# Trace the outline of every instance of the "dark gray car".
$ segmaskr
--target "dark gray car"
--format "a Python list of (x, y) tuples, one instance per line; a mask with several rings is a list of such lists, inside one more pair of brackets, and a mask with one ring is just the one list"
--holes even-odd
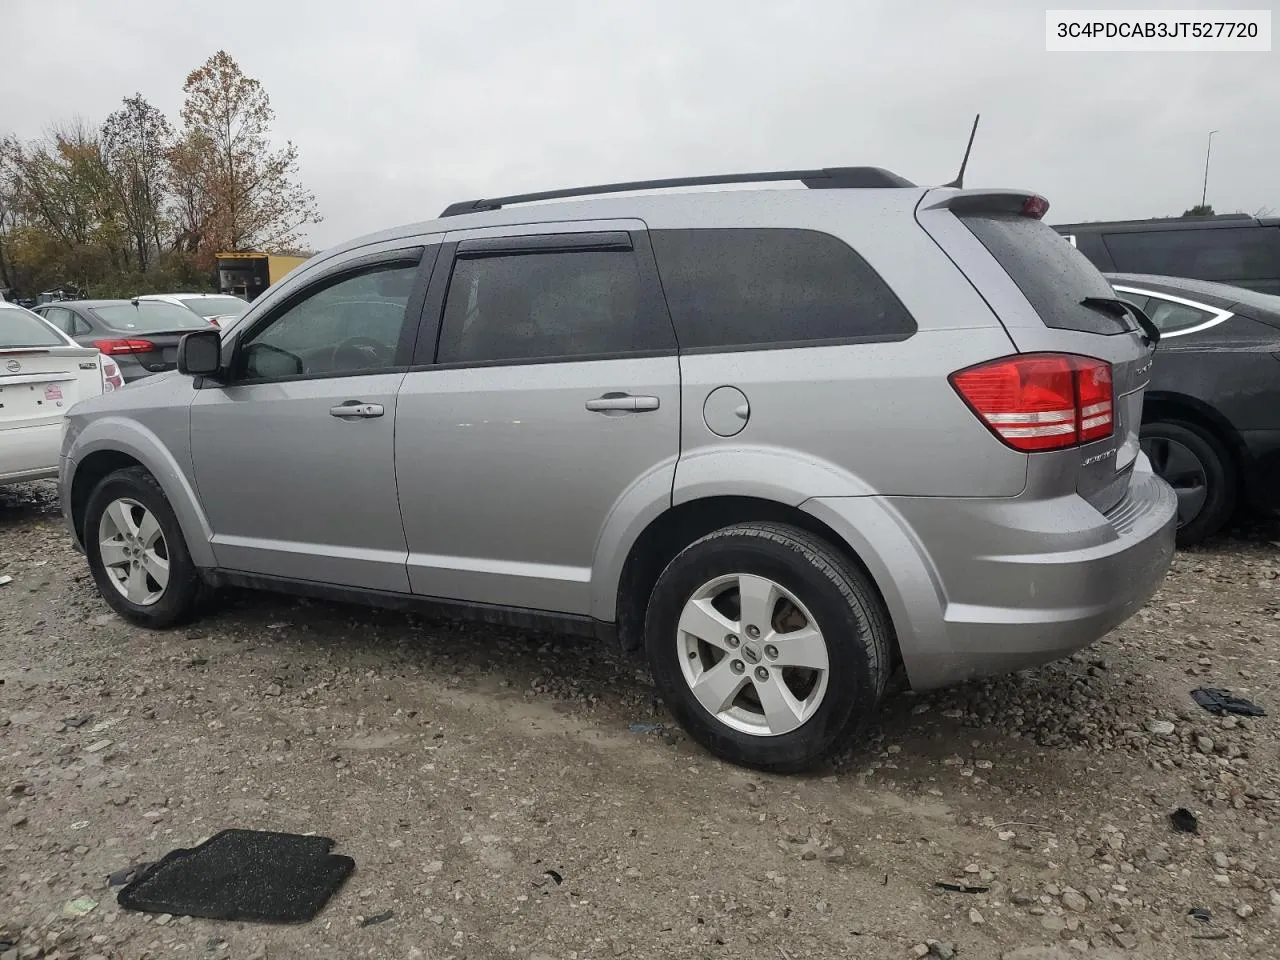
[(36, 308), (37, 313), (81, 345), (96, 347), (101, 353), (113, 357), (121, 370), (126, 383), (152, 374), (175, 369), (178, 340), (191, 331), (210, 329), (210, 322), (184, 307), (162, 301), (142, 300), (80, 300), (47, 304)]
[(1142, 445), (1156, 470), (1174, 487), (1179, 499), (1179, 545), (1191, 545), (1220, 530), (1240, 504), (1266, 513), (1280, 508), (1280, 297), (1228, 285), (1189, 279), (1115, 273), (1107, 275), (1120, 297), (1145, 310), (1162, 334), (1144, 407)]

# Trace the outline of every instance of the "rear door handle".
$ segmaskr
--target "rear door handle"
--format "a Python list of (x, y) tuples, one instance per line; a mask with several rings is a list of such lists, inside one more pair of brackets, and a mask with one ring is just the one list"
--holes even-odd
[(587, 401), (585, 405), (588, 411), (599, 412), (642, 412), (660, 409), (660, 399), (655, 396), (635, 396), (623, 393), (610, 393), (601, 397)]
[(329, 412), (331, 416), (343, 419), (377, 418), (384, 415), (384, 407), (380, 404), (351, 400), (335, 406), (331, 407)]

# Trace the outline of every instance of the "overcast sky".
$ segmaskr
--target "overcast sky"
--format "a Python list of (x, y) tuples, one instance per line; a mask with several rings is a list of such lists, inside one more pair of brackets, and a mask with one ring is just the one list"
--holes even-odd
[[(4, 50), (0, 74), (0, 130), (34, 138), (50, 123), (79, 116), (97, 122), (137, 90), (177, 122), (184, 76), (221, 47), (264, 84), (276, 112), (275, 137), (298, 144), (303, 182), (316, 193), (325, 221), (309, 231), (318, 248), (390, 225), (431, 218), (451, 201), (586, 183), (723, 172), (865, 164), (885, 166), (918, 183), (942, 183), (954, 176), (974, 112), (983, 114), (966, 185), (1028, 187), (1050, 198), (1049, 222), (1176, 215), (1200, 200), (1207, 131), (1216, 128), (1207, 197), (1218, 212), (1280, 210), (1280, 53), (1046, 53), (1044, 7), (1024, 0), (677, 0), (408, 0), (224, 0), (199, 4), (166, 0), (0, 0)], [(1197, 0), (1197, 7), (1270, 7)], [(1144, 6), (1092, 0), (1093, 8)]]

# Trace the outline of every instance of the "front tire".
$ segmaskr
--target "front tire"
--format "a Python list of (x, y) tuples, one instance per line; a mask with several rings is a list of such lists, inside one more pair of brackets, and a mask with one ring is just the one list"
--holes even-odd
[(1176, 542), (1179, 547), (1192, 546), (1219, 532), (1231, 517), (1236, 505), (1236, 473), (1229, 454), (1216, 437), (1196, 425), (1181, 421), (1156, 421), (1141, 427), (1141, 445), (1151, 462), (1154, 470), (1173, 487), (1178, 498), (1178, 524)]
[(159, 629), (189, 621), (196, 614), (207, 591), (190, 555), (174, 512), (155, 478), (141, 466), (116, 471), (103, 479), (91, 493), (85, 511), (83, 539), (90, 569), (103, 599), (123, 618), (140, 626)]
[(883, 605), (868, 577), (830, 544), (809, 532), (780, 523), (745, 523), (717, 530), (683, 549), (660, 575), (650, 599), (645, 628), (647, 657), (660, 694), (690, 736), (717, 756), (736, 764), (779, 773), (800, 772), (825, 762), (876, 713), (890, 670), (892, 627)]

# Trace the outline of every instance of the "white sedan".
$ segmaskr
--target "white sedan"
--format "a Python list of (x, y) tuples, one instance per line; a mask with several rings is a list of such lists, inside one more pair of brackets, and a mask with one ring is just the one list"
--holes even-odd
[(200, 293), (179, 293), (175, 294), (151, 294), (139, 296), (139, 300), (158, 300), (184, 307), (210, 322), (214, 326), (227, 325), (246, 311), (250, 305), (242, 299), (231, 295)]
[(0, 300), (0, 485), (57, 477), (64, 415), (76, 402), (123, 386), (123, 379), (117, 364), (94, 348), (80, 346), (32, 312)]

